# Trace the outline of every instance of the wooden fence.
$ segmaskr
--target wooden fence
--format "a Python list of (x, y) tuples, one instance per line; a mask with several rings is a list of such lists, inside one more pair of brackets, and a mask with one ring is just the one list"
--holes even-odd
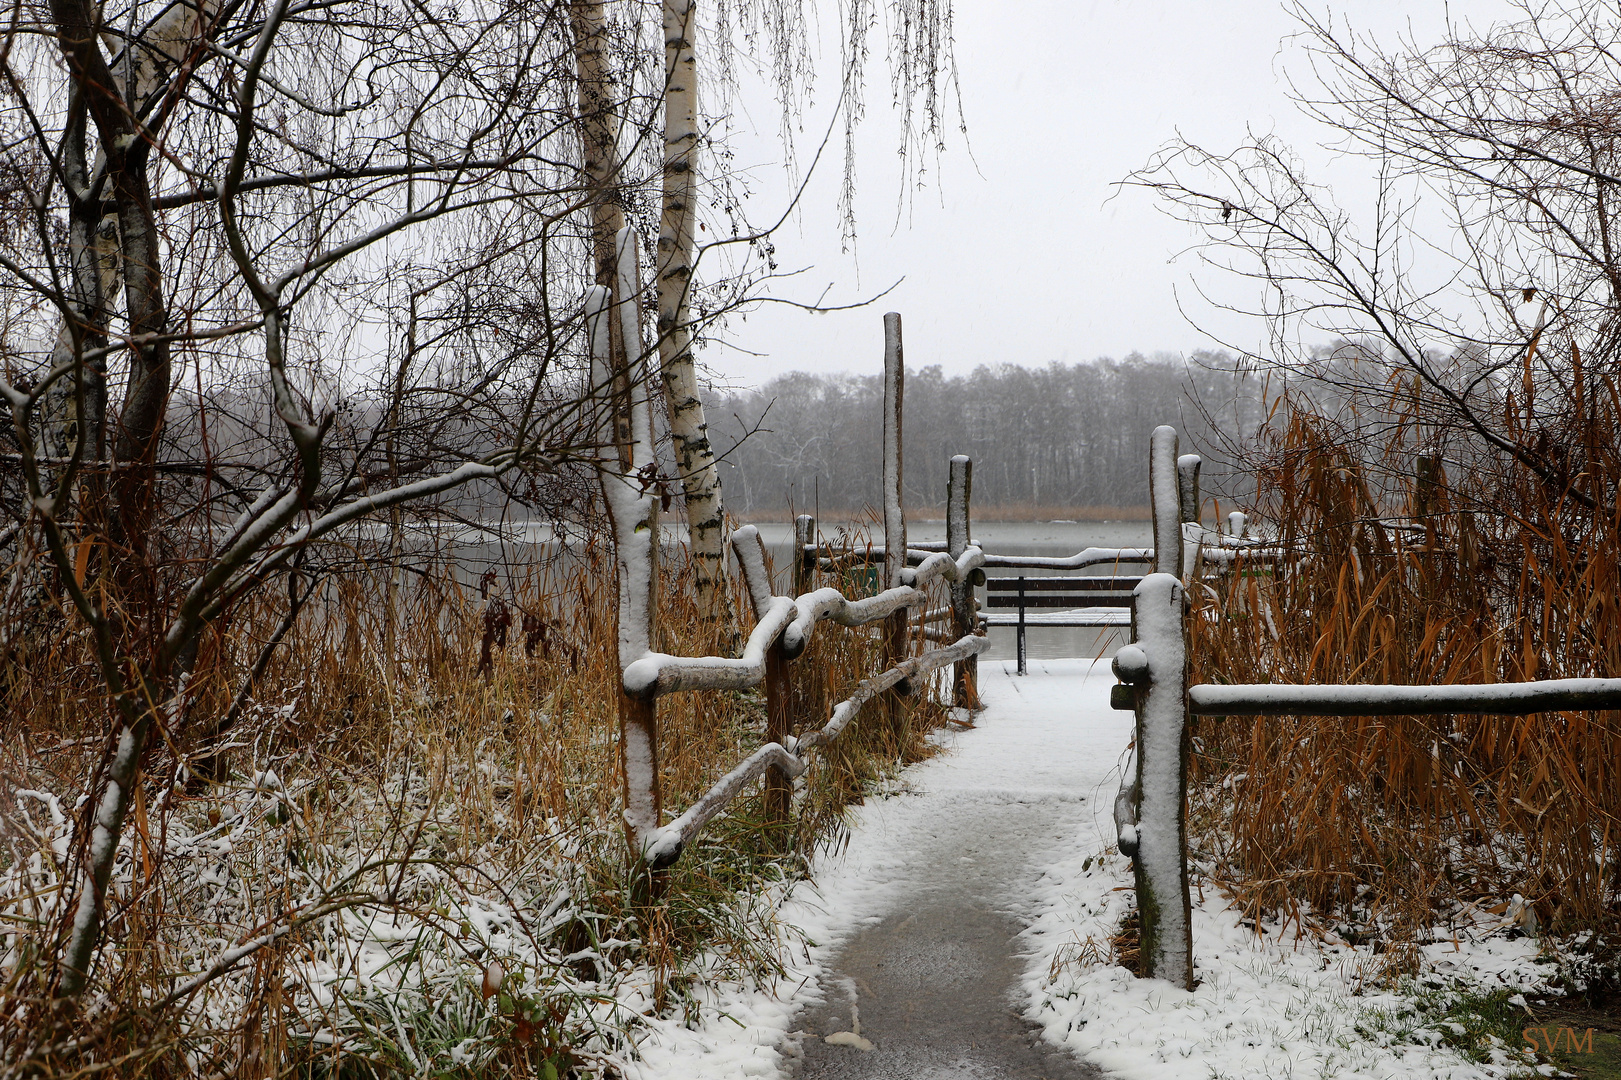
[[(890, 690), (901, 692), (946, 665), (956, 665), (961, 700), (972, 700), (972, 663), (989, 644), (973, 625), (970, 577), (985, 561), (982, 551), (966, 543), (970, 465), (965, 457), (952, 461), (952, 550), (916, 552), (919, 565), (908, 565), (901, 500), (900, 421), (903, 370), (900, 315), (886, 314), (884, 465), (886, 551), (884, 589), (866, 598), (850, 598), (834, 587), (810, 588), (811, 580), (796, 568), (794, 596), (774, 595), (762, 539), (751, 525), (736, 530), (731, 541), (756, 622), (739, 657), (673, 656), (657, 651), (659, 498), (645, 352), (616, 387), (610, 364), (611, 322), (618, 317), (621, 340), (639, 342), (639, 320), (633, 300), (616, 306), (607, 287), (593, 286), (586, 297), (593, 384), (598, 394), (602, 449), (596, 464), (613, 531), (619, 576), (618, 655), (621, 677), (619, 712), (626, 829), (633, 857), (654, 872), (673, 864), (698, 832), (733, 799), (763, 777), (767, 816), (785, 822), (791, 811), (792, 779), (806, 769), (806, 753), (836, 740), (869, 701)], [(743, 689), (764, 685), (767, 699), (766, 743), (731, 770), (689, 808), (666, 824), (660, 788), (658, 702), (665, 695), (692, 690)], [(885, 623), (884, 669), (861, 682), (816, 730), (793, 736), (787, 708), (795, 665), (823, 621), (849, 627)], [(927, 603), (927, 585), (940, 577), (951, 583), (956, 636), (947, 646), (907, 657), (909, 612)], [(620, 296), (634, 297), (633, 259), (622, 254)]]
[(1552, 710), (1621, 708), (1621, 679), (1586, 678), (1470, 685), (1220, 684), (1188, 685), (1186, 592), (1202, 563), (1228, 567), (1243, 559), (1276, 561), (1286, 555), (1256, 538), (1245, 539), (1242, 519), (1227, 535), (1212, 533), (1198, 525), (1198, 458), (1177, 455), (1177, 433), (1164, 426), (1152, 433), (1150, 480), (1155, 527), (1155, 573), (1145, 577), (1135, 590), (1132, 642), (1117, 653), (1111, 704), (1136, 713), (1134, 748), (1114, 811), (1121, 849), (1133, 858), (1140, 924), (1140, 975), (1165, 979), (1191, 990), (1193, 976), (1186, 815), (1190, 716), (1332, 715), (1363, 716), (1463, 713), (1522, 715)]

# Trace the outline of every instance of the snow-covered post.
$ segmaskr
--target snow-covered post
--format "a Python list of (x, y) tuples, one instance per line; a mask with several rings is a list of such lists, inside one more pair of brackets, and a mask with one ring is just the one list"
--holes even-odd
[(904, 368), (901, 317), (896, 311), (884, 314), (885, 348), (884, 354), (882, 478), (885, 537), (885, 588), (902, 586), (901, 574), (906, 567), (906, 530), (902, 504), (902, 423)]
[[(1135, 688), (1137, 821), (1135, 828), (1135, 883), (1140, 923), (1140, 976), (1162, 979), (1192, 990), (1191, 911), (1187, 866), (1186, 787), (1190, 743), (1187, 720), (1187, 665), (1183, 586), (1173, 574), (1157, 573), (1145, 577), (1134, 592), (1134, 624), (1137, 638), (1130, 664), (1140, 670), (1127, 673), (1141, 680)], [(1174, 503), (1155, 507), (1156, 515), (1174, 513)]]
[[(1201, 501), (1199, 476), (1202, 463), (1201, 456), (1194, 454), (1184, 454), (1177, 459), (1177, 469), (1180, 523), (1199, 525)], [(1190, 584), (1197, 570), (1201, 544), (1196, 542), (1190, 545), (1184, 542), (1181, 575), (1185, 585)]]
[(1440, 453), (1432, 449), (1426, 449), (1416, 457), (1413, 505), (1413, 516), (1425, 530), (1427, 546), (1438, 547), (1438, 541), (1435, 517), (1438, 501), (1437, 496), (1442, 480)]
[(798, 515), (795, 519), (793, 568), (792, 572), (793, 594), (796, 598), (806, 592), (810, 591), (814, 576), (815, 563), (807, 559), (807, 548), (815, 542), (816, 532), (816, 519), (811, 515)]
[(1133, 856), (1140, 925), (1140, 976), (1163, 979), (1192, 989), (1191, 912), (1186, 860), (1185, 793), (1189, 749), (1185, 623), (1181, 531), (1185, 507), (1191, 502), (1197, 516), (1197, 498), (1188, 499), (1190, 486), (1196, 490), (1197, 465), (1185, 470), (1177, 457), (1178, 438), (1174, 427), (1159, 426), (1151, 435), (1150, 469), (1156, 572), (1144, 578), (1133, 593), (1132, 644), (1121, 649), (1113, 666), (1126, 686), (1117, 688), (1133, 701), (1136, 720), (1133, 754), (1114, 809), (1122, 852)]
[[(951, 457), (948, 485), (947, 530), (947, 552), (954, 560), (960, 558), (970, 543), (970, 515), (972, 476), (972, 460), (964, 454)], [(974, 603), (974, 574), (970, 573), (951, 583), (950, 590), (955, 635), (958, 639), (975, 632), (976, 622)], [(980, 708), (977, 692), (977, 654), (954, 664), (953, 701), (956, 706), (972, 709)]]
[[(907, 568), (907, 545), (905, 520), (902, 508), (902, 431), (904, 368), (901, 315), (895, 311), (883, 315), (885, 335), (883, 398), (882, 492), (884, 509), (885, 543), (884, 567), (885, 588), (896, 588), (905, 584), (901, 577)], [(889, 617), (886, 627), (883, 661), (886, 668), (893, 667), (905, 658), (907, 651), (908, 612), (899, 610)], [(901, 705), (896, 694), (889, 698), (889, 717), (891, 730), (899, 731)], [(910, 692), (909, 683), (903, 682), (897, 687), (898, 695)]]
[(1167, 424), (1155, 428), (1151, 435), (1150, 460), (1151, 503), (1155, 546), (1155, 572), (1177, 575), (1181, 572), (1181, 523), (1178, 484), (1178, 437), (1175, 429)]

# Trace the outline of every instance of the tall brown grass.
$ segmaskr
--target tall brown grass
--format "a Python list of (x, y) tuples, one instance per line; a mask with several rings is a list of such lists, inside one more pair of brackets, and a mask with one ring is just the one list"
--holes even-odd
[[(59, 1039), (88, 1041), (70, 1054), (40, 1049), (25, 1032), (0, 1026), (0, 1043), (37, 1046), (28, 1067), (67, 1076), (95, 1061), (125, 1060), (118, 1075), (279, 1075), (289, 1067), (333, 1075), (411, 1074), (410, 1054), (351, 1016), (348, 1050), (298, 1042), (332, 1007), (294, 990), (293, 967), (322, 958), (323, 932), (301, 931), (260, 954), (199, 1012), (203, 997), (158, 1016), (141, 1009), (209, 956), (284, 920), (299, 904), (301, 875), (365, 855), (368, 885), (387, 894), (393, 916), (434, 923), (467, 975), (455, 983), (471, 1015), (481, 1009), (478, 934), (454, 916), (455, 896), (502, 896), (523, 911), (562, 904), (537, 932), (556, 970), (529, 978), (539, 1014), (502, 999), (495, 1019), (501, 1052), (486, 1063), (491, 1076), (602, 1071), (590, 1053), (610, 981), (645, 970), (653, 1008), (695, 1009), (693, 961), (701, 954), (710, 977), (771, 975), (778, 955), (771, 891), (801, 874), (816, 843), (838, 839), (845, 809), (871, 781), (930, 752), (925, 735), (945, 714), (927, 695), (907, 709), (899, 731), (864, 717), (807, 774), (789, 826), (764, 822), (759, 792), (744, 796), (682, 857), (656, 901), (630, 875), (620, 825), (610, 551), (590, 545), (571, 563), (500, 568), (512, 624), (504, 648), (486, 640), (485, 599), (441, 560), (395, 591), (376, 576), (335, 576), (320, 585), (228, 731), (218, 724), (257, 653), (286, 613), (287, 597), (266, 593), (235, 611), (197, 664), (196, 695), (186, 726), (155, 740), (131, 827), (135, 837), (93, 986), (106, 1008), (68, 1020)], [(107, 721), (83, 637), (65, 617), (7, 658), (0, 765), (0, 874), (41, 856), (42, 878), (61, 877), (42, 809), (14, 796), (19, 789), (55, 793), (66, 808), (84, 787)], [(665, 806), (678, 813), (761, 742), (765, 724), (763, 692), (675, 694), (659, 702)], [(879, 667), (879, 635), (827, 626), (793, 668), (793, 713), (802, 728), (824, 724), (833, 704)], [(197, 879), (197, 863), (168, 853), (166, 834), (200, 835), (239, 812), (270, 769), (288, 794), (229, 856), (232, 893), (224, 907)], [(12, 946), (12, 964), (0, 974), (0, 1015), (41, 996), (57, 918), (27, 922), (50, 904), (1, 894), (0, 955)], [(667, 566), (661, 592), (662, 645), (671, 651), (704, 652), (687, 566)], [(209, 773), (186, 766), (217, 761)]]
[[(1434, 489), (1415, 479), (1414, 450), (1436, 436), (1415, 411), (1382, 428), (1377, 445), (1310, 409), (1281, 408), (1258, 461), (1258, 509), (1292, 555), (1276, 574), (1263, 565), (1241, 567), (1212, 590), (1196, 590), (1191, 643), (1195, 682), (1464, 683), (1621, 674), (1621, 539), (1615, 495), (1621, 470), (1614, 388), (1583, 416), (1564, 477), (1551, 480), (1499, 458), (1451, 453)], [(1232, 876), (1242, 900), (1260, 909), (1348, 924), (1358, 932), (1408, 939), (1483, 911), (1512, 916), (1520, 893), (1541, 932), (1615, 931), (1621, 876), (1621, 737), (1616, 712), (1524, 716), (1202, 719), (1196, 724), (1196, 770), (1205, 855)], [(1409, 517), (1415, 529), (1391, 528), (1391, 517)]]

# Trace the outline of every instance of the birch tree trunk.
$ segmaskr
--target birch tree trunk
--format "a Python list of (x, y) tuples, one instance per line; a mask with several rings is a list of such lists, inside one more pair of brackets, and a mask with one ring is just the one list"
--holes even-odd
[(676, 460), (683, 486), (698, 602), (705, 621), (714, 629), (733, 630), (725, 558), (726, 537), (721, 488), (707, 429), (691, 350), (690, 301), (692, 278), (696, 149), (698, 138), (696, 115), (696, 59), (693, 46), (696, 0), (664, 0), (666, 86), (665, 91), (665, 157), (663, 177), (663, 211), (658, 245), (657, 286), (660, 360)]
[[(616, 239), (626, 223), (620, 184), (623, 164), (619, 150), (620, 104), (609, 63), (607, 22), (603, 0), (570, 0), (569, 11), (573, 31), (581, 138), (581, 162), (591, 194), (591, 245), (594, 281), (612, 290), (617, 288)], [(613, 381), (613, 438), (619, 449), (621, 465), (628, 468), (631, 460), (631, 392), (627, 374), (632, 365), (618, 319), (610, 320), (607, 365)], [(631, 298), (615, 296), (614, 301), (623, 304)]]

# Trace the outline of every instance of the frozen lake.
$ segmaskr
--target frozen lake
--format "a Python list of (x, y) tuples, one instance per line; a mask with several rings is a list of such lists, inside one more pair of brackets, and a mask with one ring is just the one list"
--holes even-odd
[[(509, 581), (520, 582), (531, 567), (547, 565), (560, 546), (565, 551), (577, 548), (582, 541), (559, 536), (548, 523), (521, 522), (492, 526), (486, 533), (464, 526), (422, 532), (417, 550), (426, 545), (455, 560), (460, 578), (467, 584), (475, 583), (486, 568), (504, 568)], [(1150, 521), (1072, 522), (985, 522), (975, 524), (972, 538), (990, 552), (1015, 555), (1066, 556), (1088, 547), (1148, 547), (1152, 542)], [(1037, 627), (1028, 629), (1028, 647), (1031, 658), (1108, 657), (1125, 641), (1125, 628), (1083, 628)], [(759, 526), (777, 570), (777, 588), (787, 592), (793, 525), (789, 523), (766, 523)], [(910, 543), (945, 539), (945, 521), (915, 519), (908, 522), (908, 539)], [(992, 627), (990, 659), (1012, 659), (1015, 654), (1015, 630), (1010, 627)], [(685, 538), (683, 526), (665, 527), (666, 543), (673, 547)], [(823, 539), (837, 540), (837, 527), (823, 525)], [(993, 576), (1016, 576), (1021, 570), (992, 569)], [(1027, 570), (1025, 576), (1045, 576), (1053, 571)], [(1082, 573), (1106, 572), (1105, 568), (1093, 568)], [(880, 529), (872, 538), (881, 543)]]

